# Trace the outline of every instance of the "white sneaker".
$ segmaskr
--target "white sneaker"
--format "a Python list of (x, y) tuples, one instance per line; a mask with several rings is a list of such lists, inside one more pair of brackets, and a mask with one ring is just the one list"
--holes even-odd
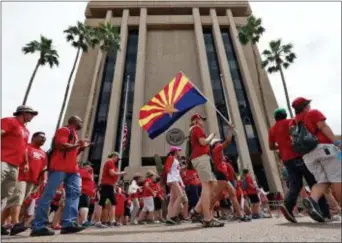
[(107, 228), (109, 227), (105, 225), (100, 222), (99, 223), (95, 223), (94, 226), (98, 228)]
[(135, 220), (130, 224), (137, 225), (138, 225), (138, 221), (136, 220)]

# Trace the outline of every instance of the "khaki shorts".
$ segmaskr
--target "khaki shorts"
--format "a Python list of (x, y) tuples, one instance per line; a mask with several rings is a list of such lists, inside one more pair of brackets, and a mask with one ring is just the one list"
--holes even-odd
[(212, 167), (210, 157), (207, 155), (203, 155), (201, 156), (196, 158), (190, 161), (197, 172), (201, 181), (201, 182), (216, 181), (216, 178), (212, 170)]
[(342, 183), (341, 172), (341, 161), (337, 157), (339, 150), (335, 145), (329, 144), (319, 144), (314, 150), (303, 156), (303, 159), (308, 169), (314, 176), (318, 184), (319, 183)]
[(11, 196), (13, 193), (17, 183), (18, 173), (18, 167), (11, 165), (5, 162), (1, 162), (1, 200), (2, 200)]
[(13, 193), (12, 196), (9, 197), (7, 201), (7, 207), (17, 206), (21, 206), (26, 198), (31, 194), (36, 187), (36, 185), (32, 183), (23, 181), (18, 181), (15, 188)]

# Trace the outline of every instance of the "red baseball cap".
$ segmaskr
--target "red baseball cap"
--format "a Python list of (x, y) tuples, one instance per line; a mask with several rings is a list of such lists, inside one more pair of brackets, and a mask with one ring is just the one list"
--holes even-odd
[(299, 97), (297, 98), (292, 102), (292, 106), (294, 109), (298, 109), (303, 108), (307, 105), (310, 104), (311, 100), (305, 99), (307, 98)]
[(191, 116), (191, 122), (197, 119), (200, 119), (204, 120), (208, 119), (204, 116), (200, 114), (195, 114)]

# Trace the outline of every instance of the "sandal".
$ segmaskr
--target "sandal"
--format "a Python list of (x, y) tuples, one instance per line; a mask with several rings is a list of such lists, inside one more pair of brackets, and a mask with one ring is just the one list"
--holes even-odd
[(203, 221), (203, 227), (207, 228), (222, 227), (225, 225), (224, 223), (213, 219), (210, 221)]
[(196, 209), (192, 209), (190, 212), (190, 217), (193, 223), (194, 223), (198, 222), (203, 223), (203, 220), (202, 215), (201, 215), (194, 210)]

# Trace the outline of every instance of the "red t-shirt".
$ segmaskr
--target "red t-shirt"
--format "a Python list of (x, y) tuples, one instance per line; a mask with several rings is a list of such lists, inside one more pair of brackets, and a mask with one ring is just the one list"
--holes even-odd
[(201, 185), (201, 183), (198, 174), (196, 170), (192, 170), (186, 169), (185, 173), (181, 173), (181, 175), (183, 182), (185, 186), (189, 185), (193, 185), (197, 186)]
[[(150, 191), (153, 191), (154, 185), (154, 184), (151, 178), (146, 178), (144, 182), (143, 193), (142, 191), (143, 197), (148, 197), (153, 196), (153, 193)], [(147, 188), (148, 186), (149, 188), (149, 189)]]
[(9, 164), (15, 166), (19, 166), (24, 160), (25, 152), (28, 141), (29, 136), (29, 132), (25, 126), (20, 120), (15, 117), (10, 117), (6, 118), (1, 118), (1, 130), (5, 131), (5, 134), (1, 136), (1, 161)]
[(118, 176), (114, 176), (110, 175), (110, 170), (114, 170), (116, 173), (117, 169), (116, 164), (118, 160), (110, 159), (106, 161), (104, 167), (103, 166), (103, 171), (101, 181), (101, 185), (114, 185), (117, 181), (118, 180)]
[(192, 150), (191, 159), (194, 159), (203, 155), (208, 155), (210, 150), (210, 148), (209, 144), (204, 146), (201, 145), (199, 141), (200, 138), (206, 138), (206, 136), (204, 130), (199, 126), (194, 126), (191, 131), (191, 148)]
[(24, 163), (21, 164), (19, 168), (19, 172), (18, 179), (20, 181), (24, 181), (28, 182), (33, 183), (38, 186), (40, 182), (39, 179), (38, 181), (40, 173), (42, 172), (45, 167), (47, 163), (47, 156), (45, 152), (39, 147), (32, 144), (28, 144), (27, 148), (28, 154), (29, 170), (28, 172), (24, 172)]
[(226, 163), (224, 159), (223, 148), (222, 144), (217, 143), (213, 149), (212, 150), (212, 155), (213, 163), (216, 169), (217, 170), (223, 173), (227, 174), (227, 167)]
[(292, 119), (285, 119), (283, 120), (278, 121), (270, 128), (269, 133), (269, 144), (273, 144), (275, 143), (278, 145), (279, 151), (281, 158), (284, 162), (293, 159), (301, 157), (301, 155), (293, 150), (291, 137), (289, 131), (290, 131), (290, 127), (293, 121)]
[(309, 110), (308, 112), (299, 114), (295, 116), (296, 121), (303, 121), (304, 124), (307, 130), (312, 134), (316, 136), (321, 144), (331, 144), (335, 141), (331, 141), (328, 137), (326, 137), (323, 133), (317, 126), (318, 122), (325, 121), (326, 117), (318, 110), (312, 109), (314, 110)]
[(256, 188), (254, 184), (254, 182), (251, 176), (247, 174), (246, 173), (245, 178), (247, 185), (247, 190), (246, 188), (247, 195), (253, 195), (257, 194), (257, 192)]
[[(51, 159), (50, 170), (68, 173), (76, 173), (79, 171), (79, 167), (77, 161), (77, 157), (79, 149), (77, 148), (67, 151), (63, 151), (59, 149), (58, 150), (58, 146), (68, 143), (73, 144), (79, 139), (75, 130), (69, 127), (62, 127), (57, 130), (55, 135), (54, 142), (56, 149), (54, 149)], [(72, 134), (72, 141), (69, 141), (69, 138), (71, 132)]]
[(159, 183), (155, 183), (156, 198), (157, 197), (161, 198), (159, 199), (164, 199), (165, 193), (164, 189)]
[(93, 175), (92, 171), (89, 171), (85, 168), (81, 168), (79, 173), (82, 180), (82, 194), (84, 194), (90, 197), (92, 197), (94, 194), (95, 188), (95, 184), (93, 179)]
[(233, 181), (237, 180), (235, 178), (235, 172), (233, 166), (228, 162), (224, 163), (226, 164), (227, 170), (227, 176), (229, 181)]

